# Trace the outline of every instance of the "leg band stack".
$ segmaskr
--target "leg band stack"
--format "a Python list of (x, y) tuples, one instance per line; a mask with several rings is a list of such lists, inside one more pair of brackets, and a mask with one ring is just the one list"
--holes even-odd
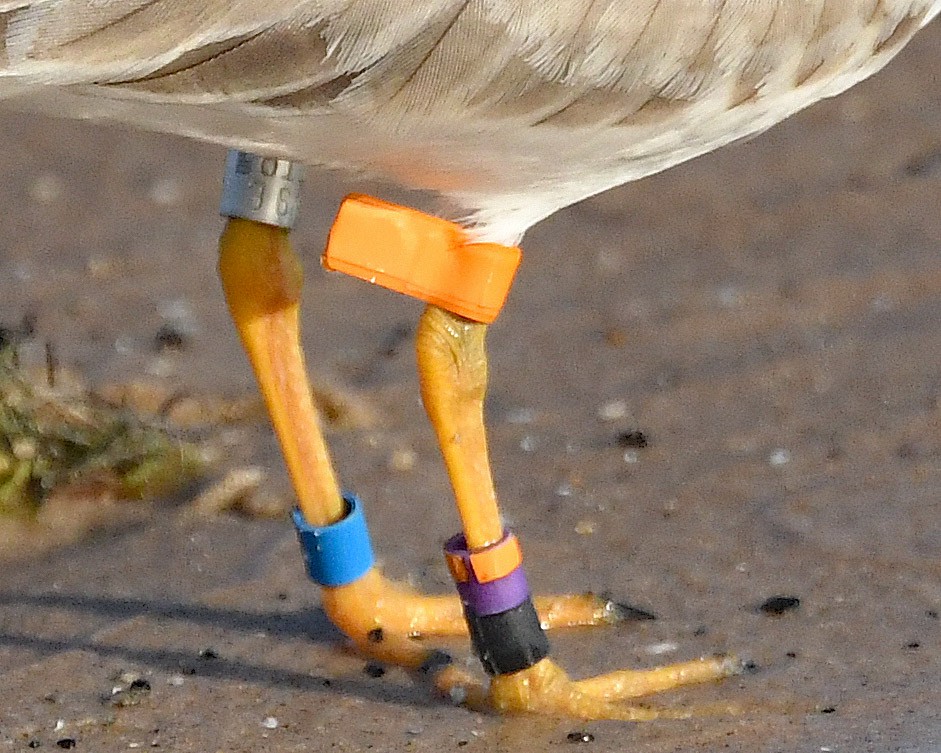
[(522, 555), (518, 540), (514, 534), (506, 533), (501, 541), (482, 550), (470, 551), (462, 534), (453, 537), (445, 543), (445, 554), (449, 569), (458, 589), (474, 648), (486, 671), (492, 675), (510, 674), (532, 666), (549, 654), (549, 644), (534, 608), (522, 563)]

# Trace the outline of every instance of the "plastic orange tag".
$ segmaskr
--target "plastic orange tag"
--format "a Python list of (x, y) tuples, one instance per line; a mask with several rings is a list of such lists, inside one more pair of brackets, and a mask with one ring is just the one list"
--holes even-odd
[[(517, 537), (510, 532), (499, 542), (492, 546), (469, 554), (469, 565), (478, 583), (488, 583), (504, 577), (522, 565), (522, 551)], [(446, 559), (449, 570), (455, 582), (464, 583), (469, 581), (468, 562), (461, 556), (446, 551)]]
[(352, 195), (344, 199), (330, 233), (322, 260), (325, 268), (347, 274), (430, 303), (472, 320), (484, 323), (491, 323), (502, 309), (521, 259), (520, 248), (486, 243), (468, 243), (462, 228), (454, 223), (411, 209), (362, 195)]

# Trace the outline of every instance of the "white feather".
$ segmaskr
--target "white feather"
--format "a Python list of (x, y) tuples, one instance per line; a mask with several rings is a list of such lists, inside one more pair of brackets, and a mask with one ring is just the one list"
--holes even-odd
[(919, 28), (941, 11), (941, 0), (379, 0), (26, 0), (0, 3), (0, 99), (15, 107), (86, 119), (108, 120), (328, 166), (371, 173), (412, 187), (439, 191), (482, 239), (514, 243), (529, 226), (562, 207), (617, 184), (640, 178), (764, 129), (820, 99), (836, 94), (883, 67)]

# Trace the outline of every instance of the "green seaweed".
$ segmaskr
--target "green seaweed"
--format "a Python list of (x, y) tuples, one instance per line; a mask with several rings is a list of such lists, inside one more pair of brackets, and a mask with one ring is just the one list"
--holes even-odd
[(206, 471), (208, 462), (200, 445), (177, 436), (167, 423), (142, 417), (127, 408), (110, 405), (85, 388), (57, 388), (41, 377), (31, 378), (18, 364), (12, 347), (0, 349), (0, 516), (33, 517), (50, 493), (75, 485), (93, 485), (110, 496), (125, 499), (140, 499), (169, 495), (191, 483)]

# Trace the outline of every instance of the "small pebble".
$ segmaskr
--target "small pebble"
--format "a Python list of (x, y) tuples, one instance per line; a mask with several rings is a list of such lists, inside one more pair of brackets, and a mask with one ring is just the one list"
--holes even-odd
[(534, 410), (530, 408), (519, 408), (509, 412), (506, 418), (507, 422), (511, 424), (522, 425), (533, 423), (535, 419), (536, 415)]
[(160, 301), (157, 306), (159, 315), (164, 319), (176, 321), (182, 324), (188, 323), (192, 323), (194, 317), (191, 306), (186, 298), (174, 298)]
[(624, 419), (628, 414), (628, 408), (627, 403), (623, 400), (613, 400), (607, 402), (600, 406), (597, 412), (598, 418), (606, 422), (612, 422)]
[(48, 205), (54, 203), (62, 196), (65, 186), (63, 181), (58, 175), (47, 173), (38, 176), (29, 184), (27, 190), (31, 199), (37, 203), (43, 205)]
[(768, 458), (769, 464), (775, 467), (783, 466), (790, 462), (791, 458), (791, 454), (789, 450), (782, 448), (778, 448), (771, 452)]
[(721, 306), (725, 308), (736, 308), (740, 306), (742, 302), (742, 295), (740, 290), (735, 285), (727, 284), (719, 287), (716, 291), (716, 296)]
[(120, 335), (114, 340), (113, 347), (116, 352), (121, 355), (129, 355), (134, 353), (137, 348), (135, 339), (128, 335)]
[(580, 535), (590, 535), (594, 533), (596, 529), (596, 524), (590, 520), (579, 520), (575, 526), (575, 532)]
[(201, 659), (207, 660), (211, 660), (218, 659), (219, 656), (216, 650), (210, 647), (206, 647), (208, 648), (201, 649), (198, 654)]
[(62, 738), (57, 741), (56, 745), (61, 748), (66, 749), (71, 749), (75, 748), (77, 744), (75, 738)]
[(383, 677), (386, 672), (385, 668), (375, 663), (367, 663), (364, 667), (363, 671), (368, 676), (375, 679)]
[(664, 641), (665, 642), (656, 643), (648, 646), (644, 649), (648, 654), (656, 656), (674, 652), (678, 649), (678, 645), (674, 642)]
[(566, 737), (567, 741), (571, 743), (589, 743), (593, 742), (595, 738), (590, 732), (584, 731), (573, 731), (568, 733)]
[(783, 613), (797, 609), (800, 605), (800, 599), (792, 596), (784, 596), (778, 595), (766, 599), (759, 607), (759, 611), (765, 614), (776, 616), (782, 615)]
[(35, 459), (39, 451), (38, 443), (34, 439), (27, 437), (17, 437), (11, 440), (11, 448), (13, 456), (18, 460), (23, 461), (30, 461)]
[(621, 433), (617, 436), (616, 441), (619, 447), (625, 448), (642, 449), (648, 447), (648, 439), (644, 432), (636, 429), (632, 429)]
[(148, 193), (150, 199), (154, 204), (167, 207), (177, 205), (183, 200), (183, 188), (180, 180), (174, 177), (163, 177), (155, 180), (151, 185)]
[(126, 688), (118, 687), (112, 689), (112, 697), (111, 701), (112, 705), (119, 707), (125, 707), (137, 705), (151, 693), (151, 686), (150, 682), (142, 678), (134, 678)]
[(412, 471), (417, 463), (417, 453), (413, 450), (409, 448), (400, 448), (393, 451), (389, 459), (388, 464), (389, 468), (394, 471), (403, 473)]
[(268, 716), (263, 719), (260, 725), (265, 728), (270, 730), (275, 729), (279, 726), (279, 722), (277, 718), (272, 716)]
[(157, 352), (174, 351), (182, 351), (187, 347), (189, 338), (183, 331), (174, 325), (169, 323), (164, 323), (158, 330), (154, 337), (154, 345)]
[(35, 749), (41, 747), (41, 743), (39, 740), (33, 739), (27, 743), (27, 747), (31, 749)]

